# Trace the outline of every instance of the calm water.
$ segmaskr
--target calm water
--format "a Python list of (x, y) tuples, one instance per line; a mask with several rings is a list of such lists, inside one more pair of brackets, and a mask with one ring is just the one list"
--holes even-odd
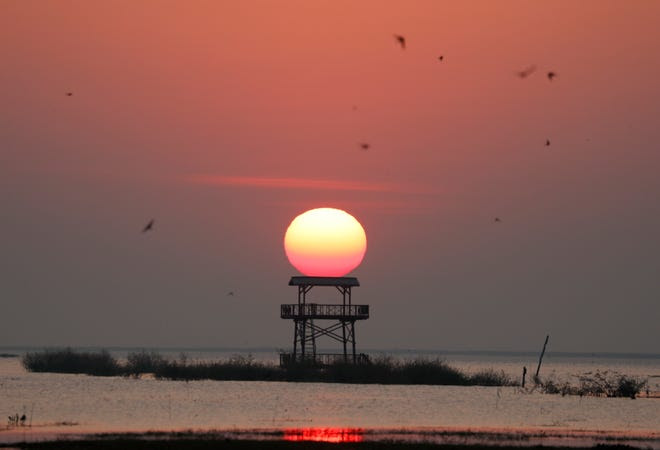
[[(358, 385), (321, 383), (242, 382), (201, 381), (187, 382), (60, 374), (30, 374), (22, 368), (19, 358), (0, 358), (0, 414), (25, 413), (32, 421), (32, 430), (63, 430), (68, 432), (203, 429), (275, 429), (319, 427), (402, 428), (480, 428), (629, 431), (660, 434), (660, 398), (621, 399), (565, 397), (526, 392), (518, 388)], [(608, 370), (648, 378), (652, 391), (660, 392), (660, 356), (592, 355), (559, 355), (547, 354), (543, 364), (542, 375), (565, 379), (580, 373)], [(531, 373), (535, 370), (537, 356), (529, 354), (460, 353), (428, 354), (431, 358), (441, 356), (454, 366), (470, 372), (492, 367), (518, 377), (524, 364)], [(185, 351), (192, 360), (213, 360), (226, 358), (236, 352), (221, 350)], [(272, 351), (252, 351), (256, 360), (275, 361), (278, 355)], [(159, 353), (177, 359), (180, 351), (164, 349)], [(401, 358), (413, 358), (417, 352), (394, 354)], [(113, 350), (118, 357), (125, 357), (127, 350)], [(4, 423), (0, 423), (0, 443), (4, 432)]]

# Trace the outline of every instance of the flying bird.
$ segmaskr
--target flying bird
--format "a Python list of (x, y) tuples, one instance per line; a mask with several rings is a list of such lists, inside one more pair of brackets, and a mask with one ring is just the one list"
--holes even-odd
[(367, 150), (370, 148), (370, 144), (364, 142), (359, 144), (361, 149), (362, 150), (366, 151)]
[(147, 225), (143, 228), (142, 233), (144, 233), (153, 229), (154, 224), (155, 220), (153, 219), (152, 219), (146, 224)]
[(553, 79), (558, 75), (555, 72), (551, 71), (550, 70), (547, 74), (547, 79), (548, 77), (549, 81), (553, 81)]
[(546, 146), (550, 146), (550, 144), (551, 144), (549, 139), (546, 139), (545, 147)]
[(234, 292), (233, 291), (229, 291), (227, 294), (227, 296), (234, 296)]
[(501, 219), (499, 217), (495, 217), (494, 220), (494, 222), (501, 222)]
[(404, 50), (406, 49), (406, 40), (404, 36), (395, 34), (394, 36), (396, 40), (400, 45), (403, 51)]
[(71, 92), (66, 92), (66, 94), (65, 95), (70, 97), (71, 96), (74, 94)]
[(440, 55), (438, 58), (439, 61), (443, 61), (444, 59), (444, 55)]
[(525, 79), (526, 78), (536, 71), (536, 67), (535, 65), (531, 65), (523, 70), (516, 72), (517, 76), (521, 78), (521, 79)]

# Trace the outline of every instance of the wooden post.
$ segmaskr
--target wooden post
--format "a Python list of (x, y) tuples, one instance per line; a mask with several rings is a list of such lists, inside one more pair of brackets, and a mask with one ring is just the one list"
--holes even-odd
[(522, 384), (522, 388), (524, 388), (525, 387), (526, 377), (527, 370), (526, 366), (523, 367)]
[(549, 339), (549, 335), (547, 335), (544, 343), (542, 351), (539, 358), (539, 362), (537, 368), (535, 376), (535, 381), (539, 380), (538, 379), (540, 369), (542, 361), (546, 348)]

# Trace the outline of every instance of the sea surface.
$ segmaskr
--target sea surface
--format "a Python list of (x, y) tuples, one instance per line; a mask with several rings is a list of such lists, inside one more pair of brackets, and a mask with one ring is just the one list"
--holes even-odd
[[(316, 383), (214, 381), (169, 381), (150, 378), (97, 377), (71, 374), (30, 373), (22, 367), (20, 357), (0, 357), (0, 417), (26, 414), (26, 427), (17, 428), (0, 421), (0, 440), (21, 431), (25, 440), (44, 431), (66, 433), (195, 430), (301, 430), (313, 429), (416, 430), (486, 429), (509, 430), (540, 430), (549, 432), (586, 431), (655, 436), (660, 441), (660, 392), (660, 355), (546, 353), (539, 375), (560, 380), (573, 380), (579, 374), (612, 371), (648, 380), (650, 398), (601, 398), (553, 395), (512, 387), (413, 386)], [(528, 367), (528, 377), (535, 372), (539, 356), (531, 353), (391, 351), (369, 351), (371, 355), (386, 355), (400, 359), (412, 359), (420, 356), (443, 359), (453, 366), (469, 373), (491, 368), (520, 378), (523, 366)], [(213, 361), (239, 355), (250, 356), (259, 361), (277, 362), (279, 357), (275, 349), (232, 350), (228, 349), (153, 349), (168, 358), (179, 359), (184, 352), (189, 361)], [(0, 353), (20, 354), (40, 349), (0, 348)], [(128, 353), (143, 349), (109, 349), (116, 357), (125, 358)]]

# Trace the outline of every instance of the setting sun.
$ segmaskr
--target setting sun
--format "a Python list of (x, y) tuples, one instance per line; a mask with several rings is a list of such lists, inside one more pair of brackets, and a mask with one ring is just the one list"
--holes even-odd
[(318, 208), (306, 212), (296, 217), (289, 226), (286, 232), (284, 242), (285, 250), (290, 263), (303, 274), (309, 276), (317, 276), (340, 277), (350, 272), (360, 264), (366, 251), (366, 235), (362, 226), (354, 217), (342, 210), (331, 208)]

